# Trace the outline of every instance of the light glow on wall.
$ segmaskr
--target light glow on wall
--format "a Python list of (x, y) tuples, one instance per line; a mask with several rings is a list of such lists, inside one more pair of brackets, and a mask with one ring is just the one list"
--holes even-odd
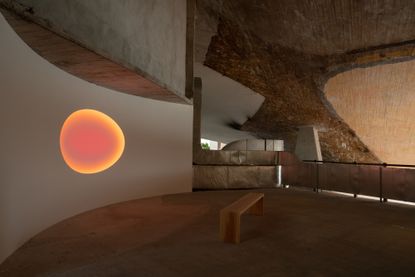
[(60, 147), (63, 158), (68, 166), (75, 171), (79, 173), (90, 174), (100, 172), (107, 169), (116, 163), (119, 159), (124, 151), (125, 143), (124, 135), (120, 127), (112, 118), (101, 112), (90, 109), (83, 109), (74, 112), (66, 119), (62, 127), (60, 135)]

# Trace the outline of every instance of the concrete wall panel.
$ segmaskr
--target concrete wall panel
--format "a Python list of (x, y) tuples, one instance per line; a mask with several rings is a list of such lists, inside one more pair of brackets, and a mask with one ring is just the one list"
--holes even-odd
[(261, 166), (263, 167), (259, 167), (258, 174), (258, 183), (259, 187), (270, 187), (270, 188), (278, 186), (277, 185), (277, 175), (276, 173), (277, 167), (273, 166)]
[(258, 180), (258, 167), (254, 166), (253, 167), (249, 166), (229, 166), (228, 169), (228, 188), (234, 188), (232, 189), (241, 188), (252, 188), (259, 187)]
[(245, 164), (246, 162), (247, 155), (246, 151), (225, 151), (230, 153), (230, 164)]
[(247, 164), (260, 165), (269, 165), (276, 164), (276, 158), (278, 154), (277, 152), (271, 151), (248, 151), (246, 152), (247, 158)]
[(208, 188), (213, 189), (223, 189), (227, 188), (227, 181), (228, 171), (226, 166), (194, 166), (193, 187), (195, 189), (204, 189)]

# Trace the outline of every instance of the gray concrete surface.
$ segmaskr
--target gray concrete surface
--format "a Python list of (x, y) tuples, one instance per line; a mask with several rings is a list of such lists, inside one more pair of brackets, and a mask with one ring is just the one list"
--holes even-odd
[(266, 166), (258, 166), (252, 165), (248, 166), (222, 165), (213, 166), (207, 165), (193, 165), (193, 189), (213, 190), (224, 189), (241, 189), (264, 188), (276, 188), (278, 185), (278, 181), (280, 177), (278, 174), (278, 167), (270, 165)]
[(35, 237), (0, 266), (0, 276), (239, 276), (413, 276), (415, 265), (413, 253), (415, 246), (415, 207), (404, 206), (363, 199), (288, 189), (260, 190), (265, 193), (264, 204), (265, 215), (261, 217), (244, 216), (242, 220), (241, 245), (223, 244), (219, 239), (219, 210), (240, 197), (248, 191), (219, 191), (182, 194), (125, 202), (88, 212), (62, 222)]
[(148, 79), (144, 77), (135, 70), (129, 69), (94, 52), (35, 23), (26, 18), (27, 11), (22, 15), (2, 7), (0, 2), (0, 13), (4, 16), (8, 23), (24, 42), (28, 45), (39, 55), (57, 67), (77, 77), (94, 84), (117, 91), (138, 96), (165, 101), (177, 103), (189, 103), (189, 100), (176, 94)]
[(31, 16), (35, 21), (60, 34), (71, 39), (100, 54), (131, 69), (135, 69), (158, 84), (181, 96), (185, 95), (186, 63), (186, 0), (121, 0), (117, 1), (103, 0), (91, 0), (87, 1), (77, 0), (19, 0), (15, 1), (1, 0), (2, 3), (12, 2), (22, 4), (24, 8), (31, 11)]
[(295, 153), (300, 160), (317, 160), (322, 161), (322, 155), (320, 146), (319, 137), (318, 133), (315, 127), (311, 126), (303, 126), (299, 127), (299, 131), (297, 136), (297, 140), (295, 149)]

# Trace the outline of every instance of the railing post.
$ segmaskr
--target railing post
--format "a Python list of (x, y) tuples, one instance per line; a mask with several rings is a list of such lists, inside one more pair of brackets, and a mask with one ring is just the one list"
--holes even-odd
[(380, 202), (387, 202), (388, 200), (388, 199), (383, 197), (383, 168), (386, 168), (387, 164), (388, 163), (384, 163), (378, 168), (380, 168), (379, 173), (379, 178), (380, 194)]
[(316, 168), (316, 193), (318, 193), (319, 187), (319, 162), (318, 164), (315, 160)]
[(383, 202), (383, 188), (382, 173), (382, 166), (379, 166), (379, 187), (380, 195), (379, 193), (380, 201), (381, 202)]

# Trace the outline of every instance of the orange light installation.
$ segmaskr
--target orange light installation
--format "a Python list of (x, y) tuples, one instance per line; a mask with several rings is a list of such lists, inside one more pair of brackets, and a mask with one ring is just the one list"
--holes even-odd
[(125, 141), (123, 133), (121, 129), (115, 121), (104, 113), (90, 109), (82, 109), (71, 114), (65, 121), (62, 127), (60, 135), (60, 147), (63, 158), (68, 166), (75, 171), (81, 173), (88, 174), (100, 172), (107, 169), (117, 162), (124, 150), (125, 145)]

